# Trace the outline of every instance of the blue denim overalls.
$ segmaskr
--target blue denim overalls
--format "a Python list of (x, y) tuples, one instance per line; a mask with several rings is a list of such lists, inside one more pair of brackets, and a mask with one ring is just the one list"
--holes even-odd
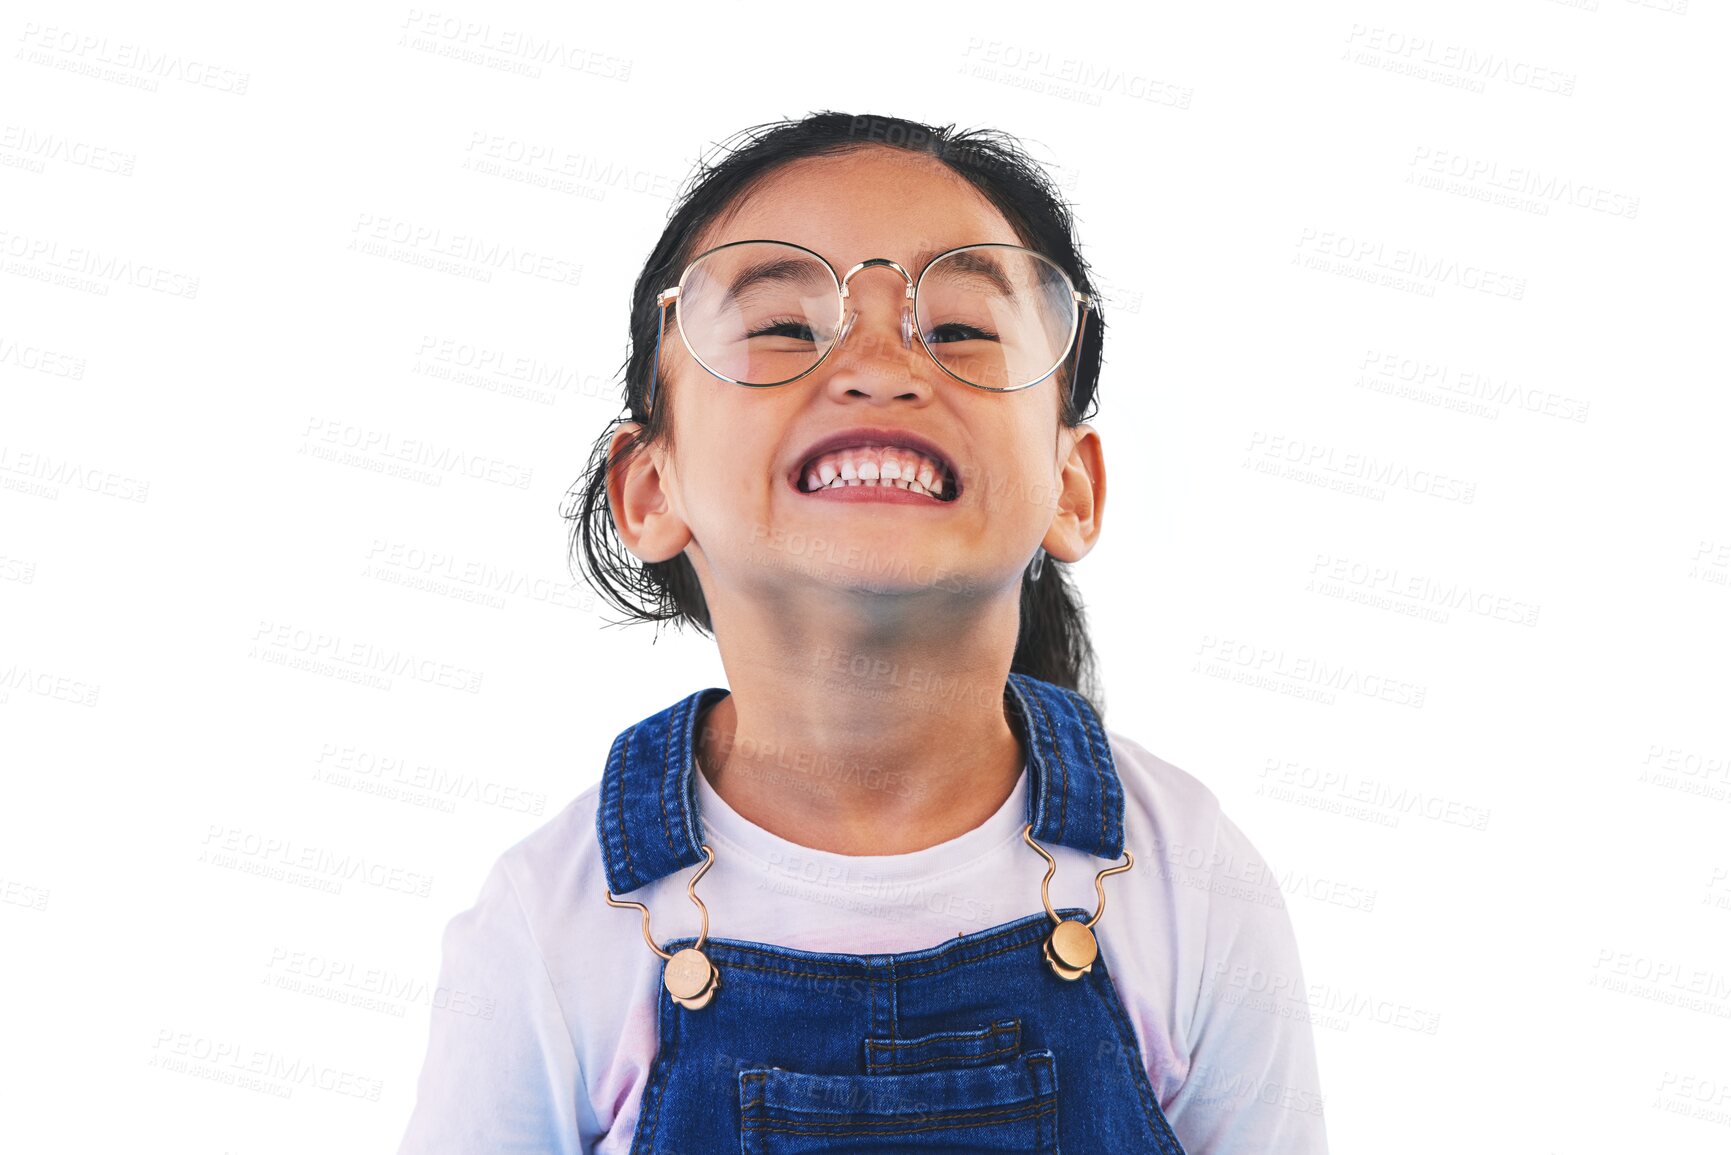
[[(659, 1047), (644, 1087), (631, 1155), (813, 1155), (832, 1152), (1064, 1152), (1068, 1155), (1183, 1155), (1144, 1071), (1133, 1027), (1111, 984), (1103, 953), (1079, 979), (1062, 979), (1041, 953), (1054, 922), (1031, 894), (1031, 914), (921, 950), (890, 954), (823, 953), (707, 936), (701, 946), (720, 978), (711, 999), (697, 1010), (675, 1001), (665, 986), (658, 994)], [(698, 719), (730, 691), (709, 687), (620, 733), (612, 747), (601, 785), (597, 824), (609, 891), (616, 896), (707, 860), (695, 795)], [(1099, 718), (1080, 694), (1013, 672), (1005, 689), (1006, 715), (1028, 755), (1032, 837), (1116, 860), (1123, 854), (1123, 793)], [(670, 954), (698, 941), (687, 936), (660, 944)], [(1087, 919), (1093, 912), (1067, 907), (1056, 914)]]

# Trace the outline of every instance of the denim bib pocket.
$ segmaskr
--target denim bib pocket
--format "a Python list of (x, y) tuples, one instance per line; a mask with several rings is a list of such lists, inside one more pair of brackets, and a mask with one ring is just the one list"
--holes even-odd
[(1037, 1050), (1000, 1062), (888, 1074), (812, 1074), (776, 1067), (740, 1071), (741, 1155), (825, 1155), (829, 1153), (926, 1151), (1023, 1153), (1027, 1155), (1057, 1155), (1059, 1130), (1055, 1059), (1051, 1050)]
[(1020, 1046), (1020, 1018), (1005, 1018), (977, 1030), (936, 1032), (911, 1038), (871, 1037), (865, 1040), (866, 1073), (873, 1075), (907, 1073), (925, 1070), (985, 1065), (1006, 1060), (1016, 1055)]

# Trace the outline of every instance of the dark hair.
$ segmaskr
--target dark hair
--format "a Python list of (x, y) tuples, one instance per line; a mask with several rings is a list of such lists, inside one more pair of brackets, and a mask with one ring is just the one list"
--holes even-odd
[[(1060, 420), (1070, 428), (1092, 417), (1105, 327), (1087, 265), (1074, 238), (1071, 212), (1048, 173), (1010, 135), (994, 129), (957, 130), (894, 117), (818, 112), (804, 118), (753, 126), (718, 144), (719, 159), (701, 161), (683, 189), (666, 226), (634, 285), (629, 322), (630, 352), (623, 368), (626, 414), (614, 420), (594, 444), (584, 476), (572, 487), (564, 516), (571, 521), (571, 554), (596, 590), (631, 621), (687, 621), (706, 634), (713, 629), (697, 574), (683, 554), (659, 563), (641, 563), (623, 547), (609, 509), (606, 478), (622, 463), (658, 440), (674, 446), (670, 406), (658, 403), (645, 420), (643, 408), (657, 344), (658, 292), (678, 279), (705, 228), (786, 162), (881, 146), (935, 157), (979, 190), (1003, 215), (1024, 245), (1058, 262), (1081, 292), (1093, 297), (1073, 382), (1069, 357), (1056, 373), (1063, 399)], [(1023, 579), (1018, 636), (1011, 669), (1074, 690), (1105, 714), (1082, 604), (1060, 561), (1047, 557), (1039, 580)], [(611, 460), (606, 452), (617, 427), (628, 419), (643, 425)]]

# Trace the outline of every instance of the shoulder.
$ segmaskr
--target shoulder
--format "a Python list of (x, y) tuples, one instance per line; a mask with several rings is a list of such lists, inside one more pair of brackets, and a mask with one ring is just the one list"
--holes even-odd
[[(1141, 858), (1145, 853), (1155, 861), (1143, 883), (1154, 888), (1168, 922), (1161, 933), (1171, 940), (1175, 1038), (1181, 1054), (1190, 1054), (1214, 1024), (1214, 1032), (1241, 1007), (1250, 991), (1281, 990), (1296, 1000), (1304, 997), (1303, 973), (1281, 873), (1268, 863), (1248, 834), (1224, 811), (1218, 796), (1205, 782), (1124, 736), (1107, 731), (1126, 798), (1126, 842)], [(1237, 1026), (1267, 1043), (1280, 1033), (1266, 1015), (1248, 1014)]]
[[(582, 812), (593, 802), (582, 794), (551, 819), (496, 857), (471, 905), (450, 919), (443, 936), (438, 988), (429, 1017), (428, 1047), (417, 1084), (415, 1105), (400, 1149), (404, 1152), (473, 1152), (501, 1150), (511, 1136), (540, 1135), (547, 1151), (576, 1152), (598, 1131), (582, 1074), (597, 1058), (584, 1052), (576, 1029), (585, 1025), (569, 951), (557, 908), (574, 894), (588, 868), (585, 864)], [(576, 852), (563, 853), (562, 841)]]
[(1191, 857), (1197, 847), (1204, 856), (1212, 852), (1222, 814), (1219, 798), (1205, 782), (1118, 731), (1108, 728), (1106, 732), (1115, 768), (1124, 793), (1126, 832), (1153, 833), (1164, 857)]
[(500, 853), (493, 869), (493, 885), (517, 902), (533, 930), (545, 925), (552, 919), (565, 926), (575, 916), (602, 910), (605, 874), (595, 822), (601, 786), (596, 783), (578, 794), (549, 819)]
[(1223, 809), (1218, 795), (1204, 781), (1122, 734), (1106, 730), (1125, 797), (1125, 827), (1127, 844), (1157, 859), (1157, 872), (1177, 894), (1190, 893), (1193, 909), (1207, 909), (1212, 920), (1243, 915), (1252, 910), (1285, 914), (1284, 894), (1277, 875), (1246, 832)]
[(566, 1004), (581, 961), (571, 946), (606, 928), (602, 895), (605, 885), (594, 821), (598, 785), (584, 791), (535, 829), (495, 855), (470, 903), (450, 918), (443, 935), (442, 952), (447, 973), (496, 986), (545, 985), (550, 979), (561, 1004)]
[[(639, 916), (606, 905), (607, 882), (595, 820), (600, 793), (599, 782), (582, 791), (552, 817), (498, 854), (474, 907), (454, 920), (446, 941), (447, 954), (469, 952), (498, 957), (497, 970), (517, 976), (518, 981), (547, 987), (586, 1066), (606, 1058), (602, 1051), (590, 1052), (598, 1040), (618, 1039), (626, 1027), (625, 1016), (655, 987), (657, 960), (642, 941)], [(630, 897), (656, 903), (647, 889)], [(609, 960), (609, 965), (597, 967), (597, 959)]]

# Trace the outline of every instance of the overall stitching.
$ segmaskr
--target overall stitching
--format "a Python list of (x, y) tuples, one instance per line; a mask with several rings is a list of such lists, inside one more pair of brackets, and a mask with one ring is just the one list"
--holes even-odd
[[(834, 1121), (824, 1119), (823, 1114), (788, 1108), (769, 1107), (765, 1095), (747, 1102), (741, 1108), (761, 1106), (768, 1118), (760, 1121), (745, 1120), (745, 1126), (769, 1130), (778, 1129), (763, 1126), (770, 1122), (784, 1122), (798, 1125), (798, 1129), (806, 1134), (859, 1132), (868, 1133), (883, 1127), (883, 1123)], [(1056, 1097), (1050, 1092), (1035, 1092), (1031, 1098), (1012, 1104), (992, 1104), (974, 1108), (961, 1108), (921, 1115), (920, 1119), (936, 1121), (963, 1119), (977, 1119), (986, 1122), (1002, 1121), (991, 1116), (1015, 1118), (1030, 1107)], [(802, 1116), (816, 1116), (802, 1121)], [(923, 1130), (936, 1128), (913, 1128)], [(899, 1122), (891, 1119), (884, 1122)]]
[[(762, 1106), (764, 1119), (742, 1119), (743, 1130), (821, 1135), (907, 1134), (939, 1129), (931, 1126), (908, 1126), (911, 1121), (895, 1118), (847, 1120), (826, 1119), (827, 1112), (768, 1106), (766, 1081), (775, 1072), (762, 1070), (741, 1073), (741, 1115)], [(1052, 1057), (1048, 1051), (1038, 1051), (1025, 1056), (1019, 1066), (1026, 1078), (1030, 1094), (1017, 1102), (986, 1104), (972, 1108), (960, 1107), (920, 1116), (921, 1121), (952, 1121), (947, 1129), (982, 1126), (1036, 1117), (1057, 1109), (1057, 1091), (1050, 1067)], [(1044, 1079), (1035, 1073), (1036, 1066), (1044, 1072)], [(756, 1087), (747, 1085), (755, 1079)]]
[(626, 784), (623, 766), (629, 764), (629, 753), (636, 726), (621, 735), (621, 742), (615, 742), (615, 748), (623, 747), (621, 758), (622, 770), (615, 776), (614, 789), (619, 815), (617, 826), (619, 840), (623, 850), (628, 878), (620, 881), (630, 881), (634, 885), (624, 888), (623, 893), (636, 889), (639, 884), (636, 868), (633, 862), (629, 840), (629, 824), (625, 818), (625, 802)]
[[(1140, 1051), (1134, 1031), (1111, 985), (1109, 969), (1103, 956), (1097, 962), (1099, 969), (1090, 973), (1084, 980), (1091, 994), (1105, 1009), (1117, 1032), (1121, 1057), (1149, 1131), (1168, 1153), (1182, 1150), (1153, 1097), (1152, 1085), (1140, 1061)], [(1043, 912), (969, 946), (1011, 938), (1019, 940), (982, 953), (968, 952), (966, 956), (932, 969), (916, 969), (910, 973), (893, 975), (888, 989), (893, 1001), (900, 982), (933, 977), (973, 963), (981, 962), (1031, 945), (1031, 941), (1020, 941), (1047, 916)], [(856, 977), (861, 968), (845, 963), (831, 964), (830, 970), (798, 970), (788, 967), (728, 960), (728, 966), (746, 970), (811, 978)], [(775, 956), (779, 952), (713, 938), (710, 943), (720, 956), (732, 952)], [(1060, 916), (1084, 913), (1076, 907), (1059, 908)], [(878, 983), (871, 982), (873, 1016), (876, 1020), (875, 1003)], [(672, 948), (675, 943), (696, 941), (689, 938), (669, 940), (664, 949)], [(671, 1010), (671, 1004), (663, 992), (661, 1002), (664, 1010)], [(878, 968), (867, 967), (863, 969), (868, 977)], [(782, 1128), (757, 1127), (764, 1131), (787, 1130)], [(838, 1133), (891, 1133), (865, 1131), (843, 1132)], [(659, 1117), (661, 1101), (658, 1097), (656, 1110)], [(766, 1077), (747, 1073), (744, 1078)]]
[(657, 797), (660, 803), (664, 833), (670, 853), (678, 860), (678, 849), (674, 842), (672, 825), (667, 806), (667, 797), (670, 787), (668, 769), (670, 756), (673, 749), (674, 737), (680, 716), (683, 711), (676, 711), (667, 724), (659, 729), (662, 742), (662, 765), (658, 783)]
[[(967, 962), (997, 956), (1026, 942), (1037, 942), (1043, 935), (1042, 923), (1050, 920), (1043, 910), (1026, 915), (989, 934), (956, 947), (954, 940), (921, 950), (898, 954), (931, 954), (924, 962), (934, 962), (959, 949), (967, 949), (968, 957), (935, 969), (918, 969), (922, 964), (903, 961), (899, 965), (905, 973), (898, 974), (898, 981), (915, 979), (943, 973)], [(819, 957), (804, 964), (830, 969), (805, 971), (730, 960), (727, 965), (737, 968), (787, 974), (797, 977), (871, 978), (873, 971), (871, 964), (840, 960), (867, 958), (871, 956), (837, 954), (834, 962)], [(717, 960), (738, 954), (764, 955), (784, 960), (794, 949), (768, 947), (743, 940), (709, 937), (707, 944)], [(978, 954), (972, 953), (975, 949), (1011, 937), (1020, 940), (1009, 947)], [(695, 936), (684, 936), (664, 941), (662, 947), (672, 953), (678, 944), (695, 944)], [(1060, 915), (1088, 913), (1076, 907), (1055, 908)]]
[(895, 1038), (868, 1038), (865, 1042), (868, 1049), (885, 1049), (897, 1051), (936, 1046), (948, 1042), (984, 1041), (992, 1036), (1009, 1035), (1014, 1039), (1019, 1039), (1020, 1019), (999, 1020), (985, 1027), (969, 1030), (941, 1031), (911, 1039)]
[(875, 1029), (879, 1020), (877, 1009), (878, 988), (880, 984), (872, 973), (871, 968), (867, 967), (867, 976), (868, 993), (870, 1001), (868, 1009), (869, 1020)]
[(988, 1058), (1000, 1055), (1013, 1056), (1018, 1049), (1019, 1043), (1015, 1038), (1001, 1046), (964, 1055), (946, 1054), (916, 1060), (868, 1061), (868, 1065), (879, 1069), (874, 1071), (868, 1069), (868, 1074), (907, 1072), (929, 1067), (940, 1069), (949, 1069), (948, 1065)]
[[(943, 1126), (902, 1126), (894, 1128), (882, 1128), (868, 1124), (813, 1124), (790, 1126), (775, 1126), (747, 1121), (742, 1125), (744, 1129), (764, 1132), (827, 1136), (912, 1134), (938, 1130), (957, 1130), (969, 1127), (989, 1126), (1037, 1118), (1056, 1111), (1056, 1095), (1033, 1100), (1026, 1106), (1003, 1109), (1019, 1112), (1013, 1115), (1000, 1114), (995, 1118), (984, 1115), (974, 1116), (978, 1121), (969, 1122), (959, 1121)], [(951, 1117), (961, 1120), (970, 1116), (960, 1115)], [(934, 1120), (940, 1116), (925, 1116)]]
[(1100, 844), (1102, 851), (1111, 847), (1112, 843), (1109, 832), (1109, 815), (1106, 799), (1107, 779), (1112, 776), (1100, 772), (1100, 756), (1096, 753), (1085, 717), (1077, 701), (1077, 695), (1066, 689), (1062, 697), (1081, 733), (1082, 744), (1090, 766), (1094, 769), (1093, 782), (1094, 792), (1099, 802), (1100, 834)]
[(889, 980), (888, 988), (890, 999), (889, 1022), (890, 1027), (889, 1034), (898, 1035), (901, 1030), (899, 998), (899, 981), (895, 957), (891, 955), (888, 960)]
[(1019, 1019), (1000, 1020), (986, 1027), (973, 1030), (943, 1031), (911, 1039), (890, 1038), (886, 1039), (867, 1039), (867, 1045), (880, 1048), (901, 1049), (936, 1045), (940, 1042), (953, 1040), (982, 1039), (990, 1035), (1006, 1034), (1019, 1035)]
[[(1013, 1055), (1020, 1047), (1020, 1023), (1018, 1019), (993, 1025), (976, 1031), (942, 1032), (915, 1040), (870, 1038), (866, 1039), (868, 1073), (875, 1073), (871, 1068), (882, 1068), (895, 1072), (948, 1063), (969, 1062), (1004, 1054)], [(941, 1043), (960, 1042), (997, 1042), (996, 1046), (970, 1051), (959, 1048), (942, 1048)], [(922, 1058), (903, 1057), (903, 1053), (939, 1046), (937, 1054)], [(875, 1051), (890, 1051), (887, 1059), (875, 1057)]]
[[(1181, 1150), (1181, 1146), (1154, 1100), (1152, 1086), (1142, 1065), (1134, 1031), (1111, 984), (1109, 974), (1105, 976), (1105, 995), (1096, 987), (1093, 993), (1103, 1002), (1118, 1028), (1121, 1036), (1120, 1049), (1125, 1062), (1130, 1066), (1131, 1080), (1136, 1089), (1143, 1108), (1144, 1117), (1155, 1137), (1171, 1150)], [(1104, 970), (1105, 962), (1103, 957), (1097, 960)]]
[[(653, 1117), (643, 1114), (641, 1106), (638, 1132), (643, 1138), (645, 1155), (654, 1155), (654, 1137), (659, 1126), (661, 1111), (665, 1101), (665, 1092), (679, 1044), (679, 1027), (669, 993), (663, 987), (658, 996), (658, 1015), (662, 1036), (668, 1039), (669, 1059), (663, 1063), (658, 1054), (651, 1064), (651, 1078), (645, 1089), (645, 1096), (652, 1088), (655, 1093)], [(647, 1133), (643, 1132), (642, 1124), (645, 1117), (651, 1121)], [(629, 1155), (637, 1155), (637, 1142), (635, 1136)]]
[(695, 776), (698, 772), (697, 767), (696, 747), (698, 740), (698, 721), (703, 712), (704, 694), (700, 692), (691, 702), (682, 719), (682, 736), (677, 751), (681, 764), (677, 785), (678, 792), (677, 801), (679, 812), (684, 820), (684, 836), (695, 861), (702, 858), (702, 837), (699, 831)]
[(1050, 777), (1046, 770), (1046, 759), (1040, 744), (1040, 737), (1035, 728), (1031, 709), (1027, 704), (1027, 697), (1015, 674), (1011, 674), (1008, 682), (1009, 690), (1018, 708), (1011, 711), (1018, 732), (1027, 746), (1029, 759), (1034, 763), (1036, 770), (1030, 792), (1030, 802), (1034, 832), (1043, 839), (1047, 832), (1047, 819), (1050, 791)]
[(1069, 793), (1068, 780), (1069, 771), (1057, 738), (1055, 729), (1043, 703), (1035, 695), (1033, 704), (1040, 710), (1040, 717), (1046, 727), (1048, 741), (1059, 766), (1061, 777), (1059, 796), (1058, 838), (1061, 839), (1067, 828), (1067, 805)]
[[(1123, 792), (1115, 774), (1096, 774), (1100, 801), (1102, 844), (1107, 848), (1122, 844), (1122, 804)], [(1098, 732), (1091, 708), (1084, 709), (1085, 704), (1073, 691), (1065, 690), (1065, 694), (1078, 718), (1091, 763), (1098, 768), (1102, 760), (1113, 762), (1109, 745), (1102, 733)], [(1100, 738), (1096, 752), (1095, 737)], [(1118, 820), (1114, 822), (1113, 815), (1118, 815)]]
[(701, 691), (689, 698), (686, 708), (680, 712), (680, 738), (672, 753), (680, 760), (675, 782), (669, 785), (677, 791), (676, 802), (678, 814), (683, 820), (683, 831), (690, 857), (687, 861), (693, 864), (703, 859), (701, 848), (702, 838), (698, 828), (695, 783), (697, 762), (698, 720), (705, 711), (705, 701), (708, 691)]

